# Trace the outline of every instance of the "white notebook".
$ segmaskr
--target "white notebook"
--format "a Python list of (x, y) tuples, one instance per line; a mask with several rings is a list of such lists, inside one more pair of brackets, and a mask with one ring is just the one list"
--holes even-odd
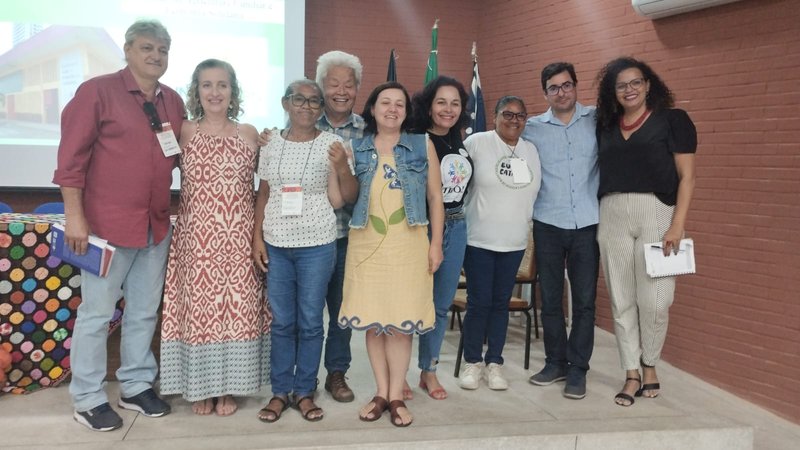
[(660, 242), (644, 244), (644, 252), (647, 272), (650, 277), (658, 277), (671, 276), (696, 273), (693, 239), (689, 238), (680, 240), (679, 251), (677, 255), (672, 253), (668, 256), (664, 256)]

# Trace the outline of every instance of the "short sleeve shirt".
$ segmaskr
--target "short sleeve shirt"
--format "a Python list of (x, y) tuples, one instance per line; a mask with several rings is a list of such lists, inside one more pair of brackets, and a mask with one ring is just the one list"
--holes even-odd
[[(336, 238), (336, 218), (328, 197), (328, 176), (331, 170), (328, 158), (328, 149), (334, 141), (342, 142), (341, 138), (331, 133), (322, 131), (313, 141), (303, 142), (295, 142), (284, 139), (279, 133), (274, 133), (270, 138), (268, 145), (262, 148), (259, 162), (258, 177), (268, 182), (270, 189), (262, 230), (265, 242), (276, 247), (291, 248), (315, 246), (333, 242)], [(302, 211), (300, 215), (282, 215), (282, 186), (297, 184), (302, 187)]]
[(652, 112), (650, 117), (625, 141), (618, 126), (614, 126), (609, 130), (602, 130), (598, 133), (600, 180), (599, 197), (612, 192), (626, 192), (653, 193), (666, 205), (675, 205), (679, 180), (674, 160), (674, 153), (696, 153), (697, 141), (696, 128), (686, 112), (679, 109), (666, 109)]

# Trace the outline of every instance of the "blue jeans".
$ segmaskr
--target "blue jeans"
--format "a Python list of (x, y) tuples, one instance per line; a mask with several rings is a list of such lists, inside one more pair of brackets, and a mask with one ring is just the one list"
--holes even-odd
[(439, 268), (434, 275), (433, 298), (436, 316), (435, 327), (432, 331), (419, 336), (418, 366), (421, 370), (435, 372), (447, 326), (447, 315), (456, 292), (465, 254), (467, 233), (465, 220), (462, 218), (445, 221), (443, 240), (443, 250), (444, 258)]
[(324, 335), (323, 316), (326, 290), (336, 261), (336, 243), (332, 242), (319, 246), (292, 248), (281, 248), (266, 244), (270, 260), (267, 275), (268, 296), (273, 314), (271, 330), (271, 346), (273, 350), (270, 355), (272, 392), (275, 396), (288, 396), (291, 392), (301, 397), (309, 395), (315, 391)]
[[(534, 220), (533, 235), (535, 244), (535, 256), (541, 294), (541, 313), (546, 366), (554, 366), (561, 369), (582, 374), (589, 370), (589, 361), (593, 352), (596, 290), (599, 267), (599, 250), (596, 238), (597, 232), (597, 225), (576, 229), (563, 229)], [(564, 277), (565, 263), (571, 286), (572, 302), (572, 322), (569, 337), (567, 336), (562, 298), (564, 287)]]
[(148, 246), (143, 248), (117, 247), (109, 273), (105, 278), (81, 270), (81, 288), (82, 298), (72, 335), (70, 355), (72, 378), (69, 388), (74, 408), (79, 411), (86, 411), (109, 401), (103, 387), (107, 370), (107, 341), (109, 325), (121, 294), (125, 296), (125, 309), (122, 318), (120, 350), (121, 365), (116, 373), (122, 397), (131, 397), (151, 388), (158, 371), (157, 362), (151, 350), (151, 344), (158, 318), (157, 311), (162, 298), (167, 259), (171, 238), (171, 230), (160, 243), (153, 243), (152, 232), (148, 232)]
[(343, 298), (343, 285), (348, 237), (336, 239), (336, 262), (333, 274), (328, 285), (326, 299), (329, 317), (327, 336), (325, 343), (324, 365), (328, 373), (336, 371), (341, 371), (346, 373), (352, 360), (350, 346), (350, 342), (352, 331), (349, 327), (344, 329), (340, 328), (337, 321)]
[[(465, 252), (464, 267), (467, 283), (467, 307), (463, 324), (464, 359), (468, 364), (481, 362), (503, 364), (502, 353), (506, 338), (509, 315), (509, 302), (514, 286), (517, 273), (525, 251), (497, 252), (468, 245)], [(482, 357), (483, 342), (485, 336), (488, 343), (486, 354)]]

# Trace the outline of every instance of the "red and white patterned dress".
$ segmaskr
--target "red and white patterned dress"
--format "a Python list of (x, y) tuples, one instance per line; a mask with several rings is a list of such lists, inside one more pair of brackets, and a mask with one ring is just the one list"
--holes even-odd
[(162, 394), (181, 394), (188, 402), (226, 395), (247, 395), (255, 393), (268, 383), (270, 342), (268, 334), (271, 318), (264, 292), (262, 278), (251, 259), (252, 239), (254, 223), (254, 176), (257, 154), (238, 134), (234, 137), (219, 137), (206, 134), (199, 129), (181, 152), (182, 179), (179, 212), (170, 249), (165, 288), (161, 336), (161, 376), (160, 390)]

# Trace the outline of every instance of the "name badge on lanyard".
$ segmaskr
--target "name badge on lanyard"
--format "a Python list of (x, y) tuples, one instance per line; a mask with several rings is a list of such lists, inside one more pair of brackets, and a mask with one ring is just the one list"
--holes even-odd
[(286, 216), (297, 216), (302, 214), (303, 191), (301, 184), (285, 184), (281, 190), (281, 215)]
[(516, 184), (521, 184), (530, 183), (531, 179), (529, 170), (525, 160), (521, 158), (511, 158), (509, 161), (513, 175), (513, 182)]
[(178, 142), (169, 122), (162, 123), (162, 131), (156, 133), (156, 135), (163, 153), (167, 157), (173, 156), (182, 153)]

